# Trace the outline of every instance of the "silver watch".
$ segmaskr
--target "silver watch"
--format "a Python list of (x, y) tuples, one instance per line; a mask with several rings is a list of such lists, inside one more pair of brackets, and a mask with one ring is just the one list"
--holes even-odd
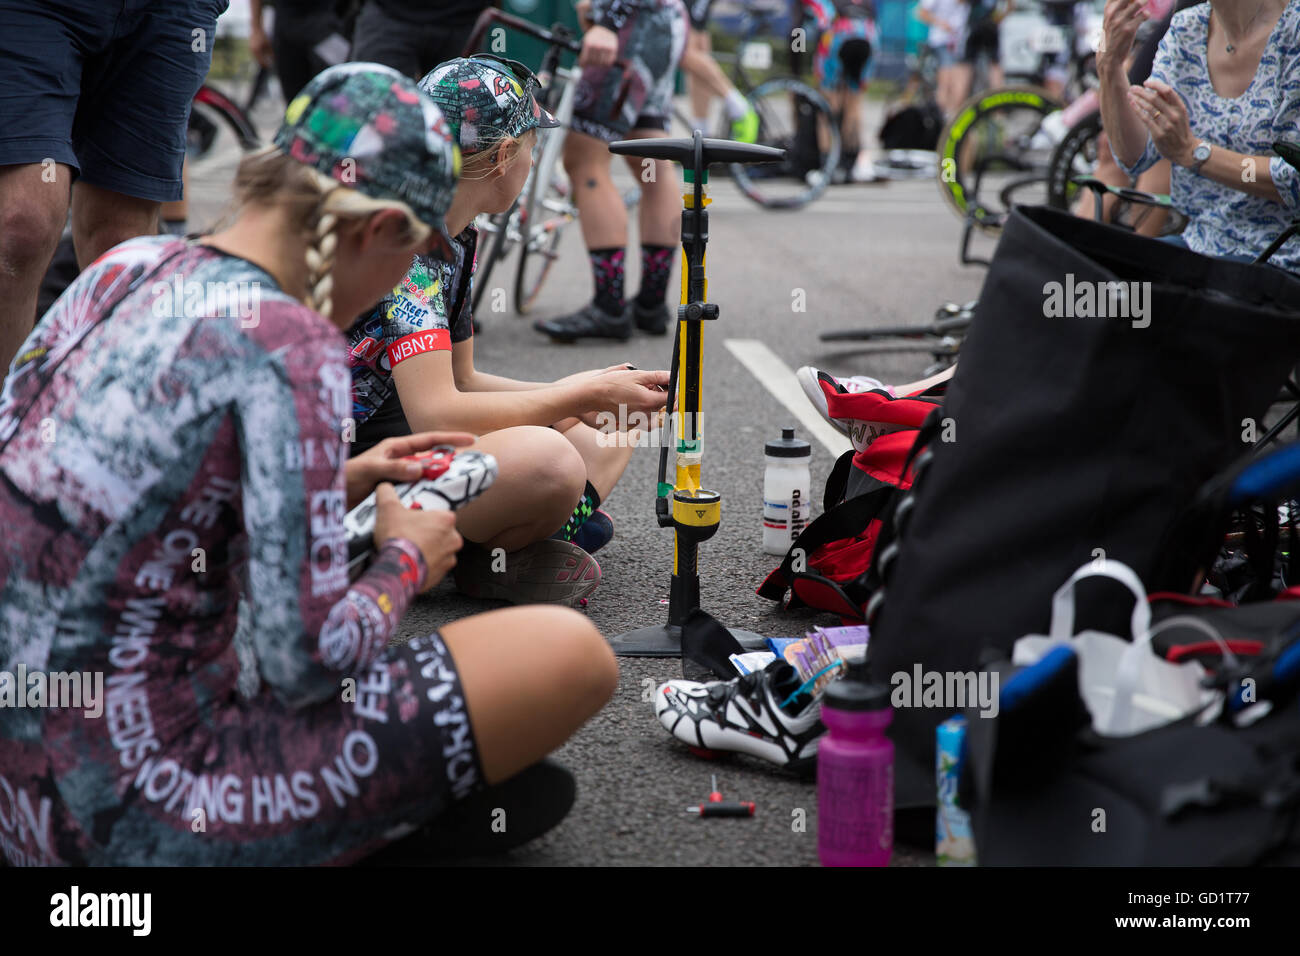
[(1209, 160), (1212, 150), (1212, 146), (1208, 142), (1202, 141), (1195, 147), (1193, 154), (1194, 163), (1189, 167), (1193, 173), (1199, 174), (1201, 169), (1205, 162)]

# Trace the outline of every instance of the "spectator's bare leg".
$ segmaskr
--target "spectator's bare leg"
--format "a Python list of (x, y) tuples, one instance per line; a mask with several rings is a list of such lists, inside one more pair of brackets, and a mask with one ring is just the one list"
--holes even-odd
[(42, 278), (52, 258), (67, 216), (72, 169), (65, 165), (26, 164), (0, 167), (0, 383), (4, 379), (13, 356), (34, 326), (37, 297)]
[(138, 236), (156, 234), (161, 203), (128, 196), (79, 181), (72, 195), (72, 221), (73, 237), (79, 266), (83, 269), (105, 252), (122, 242)]

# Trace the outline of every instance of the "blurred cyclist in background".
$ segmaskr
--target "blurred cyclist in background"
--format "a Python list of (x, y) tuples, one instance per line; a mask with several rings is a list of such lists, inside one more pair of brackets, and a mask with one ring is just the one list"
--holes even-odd
[(805, 18), (819, 33), (813, 63), (817, 84), (825, 96), (839, 125), (842, 146), (839, 167), (835, 174), (835, 182), (844, 182), (854, 178), (854, 171), (861, 148), (861, 121), (860, 98), (867, 88), (872, 56), (878, 42), (874, 7), (870, 0), (801, 0)]
[(707, 27), (713, 0), (689, 0), (687, 7), (691, 28), (680, 66), (686, 76), (691, 105), (692, 127), (708, 135), (712, 134), (708, 124), (710, 103), (713, 96), (723, 98), (730, 139), (748, 143), (756, 142), (758, 130), (758, 114), (729, 80), (712, 55), (712, 39)]

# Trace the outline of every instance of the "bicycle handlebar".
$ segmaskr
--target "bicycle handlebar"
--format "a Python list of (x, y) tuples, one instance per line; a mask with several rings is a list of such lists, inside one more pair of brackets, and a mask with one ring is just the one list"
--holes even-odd
[(572, 31), (558, 23), (549, 29), (494, 8), (487, 8), (478, 17), (465, 48), (464, 56), (469, 56), (478, 51), (489, 26), (495, 21), (541, 40), (549, 45), (559, 46), (576, 54), (581, 52), (581, 43), (573, 39)]
[[(560, 47), (577, 55), (581, 54), (582, 44), (575, 39), (572, 31), (563, 24), (556, 23), (549, 29), (494, 8), (488, 7), (479, 15), (462, 54), (468, 58), (477, 52), (489, 27), (494, 21), (522, 32), (542, 41), (550, 46)], [(628, 60), (618, 57), (611, 65), (622, 72), (622, 78), (610, 114), (611, 118), (621, 112), (629, 91), (632, 72)]]

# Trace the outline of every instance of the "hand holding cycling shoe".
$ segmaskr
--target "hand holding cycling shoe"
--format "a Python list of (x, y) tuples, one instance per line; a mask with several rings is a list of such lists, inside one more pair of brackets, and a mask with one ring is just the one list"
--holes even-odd
[(490, 455), (474, 450), (457, 453), (453, 446), (441, 445), (427, 453), (407, 460), (418, 465), (423, 475), (415, 480), (394, 487), (385, 481), (374, 492), (348, 513), (344, 521), (349, 547), (349, 573), (353, 578), (365, 568), (376, 543), (400, 536), (411, 540), (425, 557), (428, 573), (421, 590), (432, 588), (455, 564), (455, 555), (463, 543), (455, 528), (454, 511), (480, 494), (492, 484), (497, 472), (496, 460)]
[(476, 438), (468, 432), (424, 432), (385, 439), (366, 451), (349, 459), (345, 466), (348, 508), (354, 508), (373, 491), (380, 482), (408, 482), (420, 477), (424, 469), (418, 457), (440, 446), (464, 447), (472, 444)]

